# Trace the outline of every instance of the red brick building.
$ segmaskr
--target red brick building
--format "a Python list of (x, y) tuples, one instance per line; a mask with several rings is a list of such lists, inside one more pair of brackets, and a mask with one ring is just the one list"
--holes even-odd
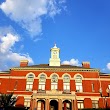
[(0, 74), (0, 92), (3, 93), (7, 93), (14, 92), (14, 94), (18, 99), (16, 103), (16, 106), (23, 106), (30, 107), (31, 110), (75, 110), (85, 108), (105, 108), (110, 107), (110, 99), (109, 95), (110, 89), (110, 75), (101, 73), (99, 69), (91, 68), (89, 62), (83, 62), (81, 66), (61, 65), (60, 63), (60, 59), (59, 55), (60, 53), (60, 49), (56, 47), (56, 44), (51, 50), (51, 57), (49, 61), (49, 64), (45, 64), (35, 65), (29, 66), (27, 60), (22, 60), (19, 67), (12, 68), (8, 71), (1, 71)]

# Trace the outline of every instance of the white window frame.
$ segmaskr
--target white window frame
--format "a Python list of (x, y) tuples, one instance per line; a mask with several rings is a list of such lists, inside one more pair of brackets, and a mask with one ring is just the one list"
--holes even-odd
[(75, 79), (76, 91), (77, 92), (83, 92), (82, 81), (82, 77), (79, 75), (77, 75)]
[(58, 76), (56, 74), (52, 75), (52, 77), (51, 82), (56, 83), (58, 82)]
[(25, 99), (24, 102), (24, 106), (26, 107), (30, 107), (30, 99)]
[(92, 108), (99, 108), (98, 104), (98, 100), (92, 100)]
[(51, 90), (57, 90), (58, 88), (58, 87), (57, 83), (53, 83), (52, 81), (51, 86)]
[(41, 82), (39, 82), (39, 90), (45, 90), (45, 83)]
[(82, 88), (82, 84), (80, 83), (76, 83), (76, 91), (79, 92), (83, 92)]
[(43, 74), (41, 74), (39, 78), (39, 82), (46, 82), (46, 76)]
[(95, 92), (94, 85), (94, 83), (91, 84), (92, 88), (92, 92)]
[(70, 77), (68, 75), (64, 75), (63, 80), (63, 82), (68, 82), (69, 84), (70, 80)]
[(83, 100), (78, 100), (77, 103), (78, 109), (83, 109), (84, 108), (84, 104)]
[(64, 75), (63, 80), (63, 90), (66, 91), (70, 91), (70, 77), (68, 75)]
[(46, 77), (44, 74), (41, 74), (39, 78), (39, 84), (38, 89), (42, 91), (43, 90), (44, 92), (45, 89)]
[(58, 77), (55, 73), (53, 76), (52, 74), (51, 85), (51, 90), (57, 90), (58, 88)]
[(26, 87), (27, 92), (28, 91), (32, 91), (33, 85), (33, 83), (27, 82)]
[(33, 74), (29, 74), (26, 81), (26, 91), (32, 91), (34, 79), (34, 75)]
[(64, 89), (63, 87), (64, 91), (70, 91), (70, 83), (63, 83), (63, 84)]

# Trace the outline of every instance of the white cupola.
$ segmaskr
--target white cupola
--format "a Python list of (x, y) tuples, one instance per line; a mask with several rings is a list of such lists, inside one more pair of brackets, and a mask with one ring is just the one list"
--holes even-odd
[(51, 50), (51, 57), (49, 61), (49, 66), (60, 66), (60, 60), (59, 56), (60, 50), (61, 49), (57, 48), (56, 43), (53, 48), (51, 48), (50, 52)]

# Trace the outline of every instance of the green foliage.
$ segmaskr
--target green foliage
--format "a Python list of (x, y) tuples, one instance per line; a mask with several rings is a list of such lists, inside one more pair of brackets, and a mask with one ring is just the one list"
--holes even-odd
[(5, 108), (14, 106), (14, 105), (16, 101), (16, 97), (13, 97), (13, 93), (7, 94), (2, 94), (4, 93), (0, 94), (0, 106), (1, 108)]

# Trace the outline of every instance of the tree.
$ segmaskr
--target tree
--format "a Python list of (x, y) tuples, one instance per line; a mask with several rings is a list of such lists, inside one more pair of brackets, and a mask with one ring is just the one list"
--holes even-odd
[(7, 109), (6, 108), (14, 106), (14, 105), (17, 100), (17, 98), (15, 97), (13, 97), (13, 93), (7, 94), (5, 94), (1, 93), (0, 98), (0, 107), (4, 109), (3, 110)]

